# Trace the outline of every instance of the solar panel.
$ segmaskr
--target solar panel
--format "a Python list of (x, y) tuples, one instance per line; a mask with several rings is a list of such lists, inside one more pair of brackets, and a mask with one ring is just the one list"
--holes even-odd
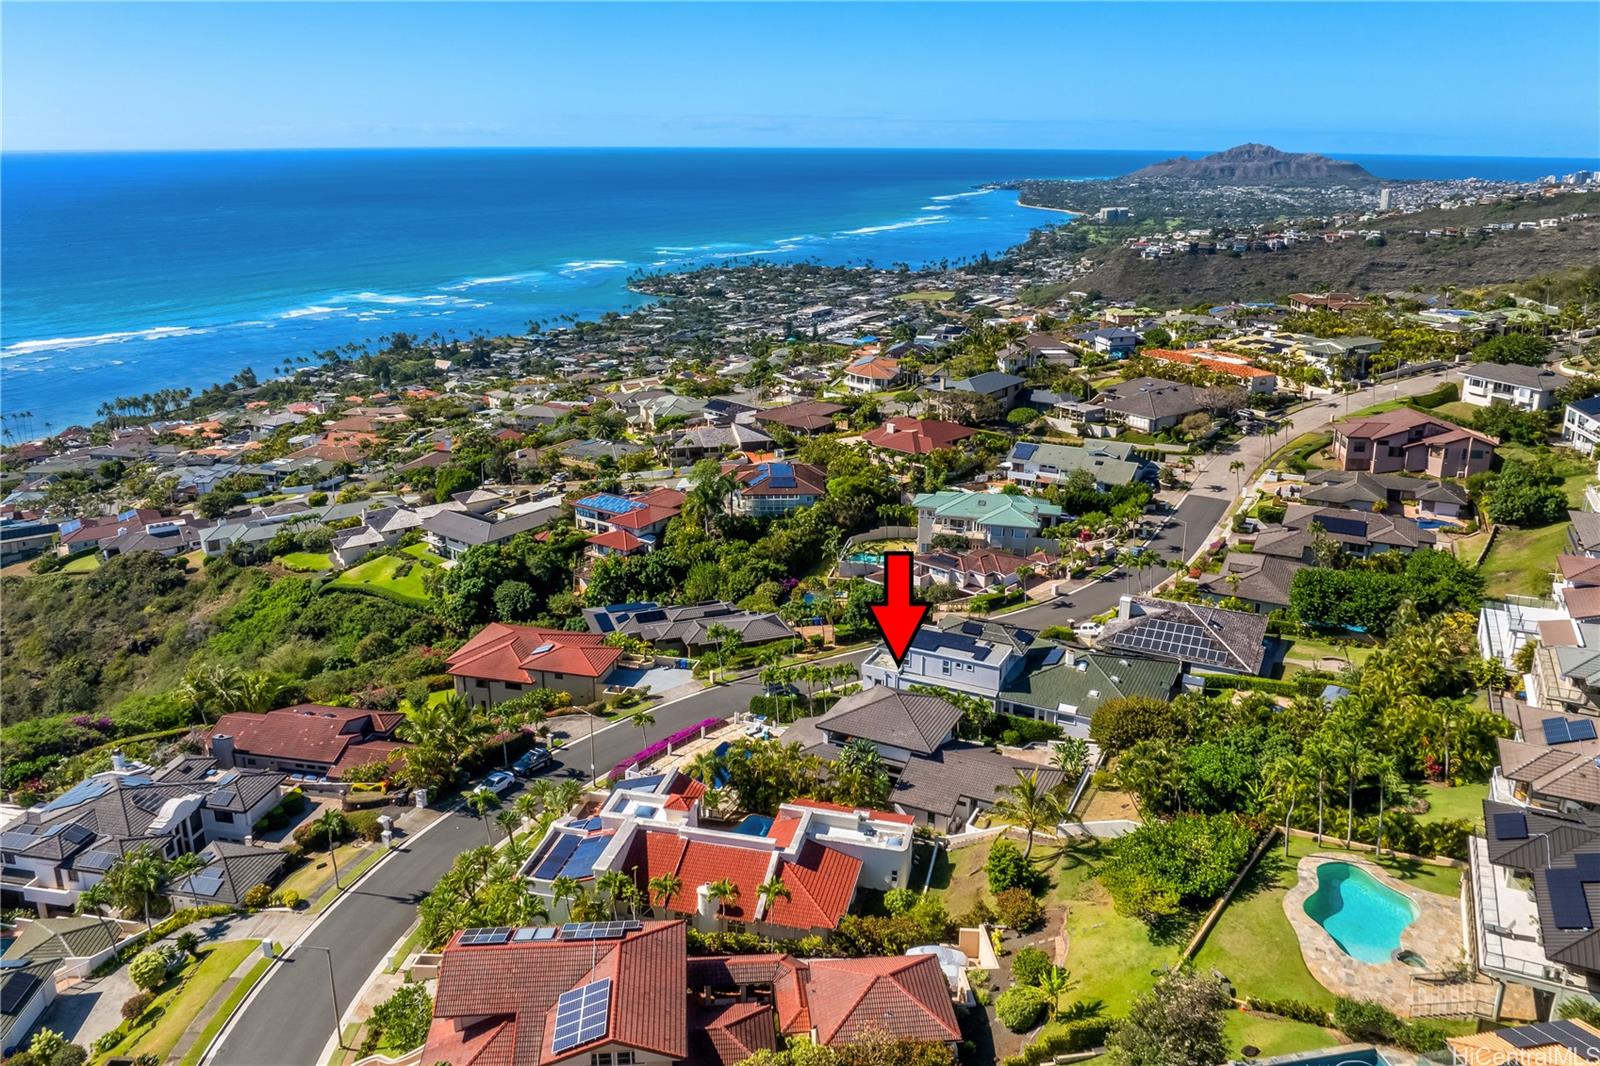
[(594, 865), (614, 837), (609, 834), (584, 838), (574, 850), (571, 857), (561, 868), (561, 876), (576, 878), (585, 878), (594, 875)]
[(1565, 930), (1592, 929), (1592, 919), (1580, 875), (1576, 869), (1554, 869), (1547, 874), (1547, 888), (1557, 928)]
[(1588, 719), (1568, 721), (1568, 729), (1570, 738), (1574, 741), (1584, 741), (1597, 739), (1597, 733), (1595, 723)]
[(1526, 816), (1521, 813), (1499, 813), (1494, 815), (1493, 821), (1496, 838), (1500, 840), (1523, 840), (1529, 838)]
[(201, 870), (192, 875), (189, 880), (189, 889), (192, 894), (205, 896), (215, 896), (220, 890), (224, 881), (223, 873), (219, 870)]
[(1016, 457), (1022, 460), (1029, 460), (1037, 451), (1038, 445), (1031, 443), (1017, 443), (1013, 450)]
[(533, 941), (536, 938), (536, 934), (540, 931), (538, 927), (522, 927), (515, 930), (511, 937), (511, 941), (515, 943), (521, 943)]
[[(1497, 1031), (1496, 1034), (1518, 1049), (1526, 1049), (1554, 1044), (1564, 1044), (1568, 1038), (1566, 1032), (1558, 1027), (1572, 1023), (1548, 1022), (1535, 1023)], [(1578, 1030), (1585, 1042), (1592, 1040), (1589, 1035)]]
[(1582, 853), (1574, 856), (1574, 867), (1578, 872), (1581, 881), (1588, 883), (1600, 882), (1600, 854), (1594, 853)]
[(1063, 658), (1065, 653), (1065, 649), (1060, 647), (1048, 648), (1042, 665), (1046, 667), (1054, 665), (1060, 662)]
[(608, 921), (610, 922), (569, 923), (561, 927), (562, 939), (577, 940), (617, 939), (629, 932), (643, 929), (642, 923), (634, 921)]
[(1555, 1021), (1540, 1024), (1547, 1031), (1559, 1033), (1558, 1041), (1576, 1054), (1588, 1061), (1594, 1061), (1600, 1054), (1600, 1039), (1571, 1021)]
[(551, 848), (534, 872), (533, 877), (538, 880), (553, 880), (562, 867), (576, 849), (582, 838), (569, 834), (562, 834)]
[(1541, 728), (1547, 745), (1558, 745), (1571, 741), (1567, 720), (1560, 718), (1542, 719)]
[(560, 1053), (604, 1037), (608, 1029), (612, 981), (608, 977), (561, 994), (558, 998), (552, 1044), (552, 1051)]
[(0, 1012), (9, 1018), (19, 1013), (22, 1006), (27, 1002), (41, 982), (36, 975), (29, 973), (7, 974), (0, 986)]
[(508, 942), (514, 930), (510, 927), (470, 928), (463, 932), (459, 942), (460, 946), (471, 946), (503, 944)]

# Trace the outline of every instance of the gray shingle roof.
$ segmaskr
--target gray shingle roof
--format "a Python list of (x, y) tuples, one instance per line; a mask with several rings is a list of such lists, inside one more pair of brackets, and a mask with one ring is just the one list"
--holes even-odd
[(1016, 771), (1037, 772), (1040, 785), (1047, 789), (1056, 787), (1065, 780), (1062, 772), (996, 753), (987, 747), (961, 744), (948, 746), (929, 756), (915, 756), (909, 760), (901, 775), (893, 799), (896, 804), (946, 817), (952, 816), (965, 799), (987, 806), (992, 805), (998, 797), (999, 790), (1016, 783)]
[(1150, 657), (1169, 659), (1197, 669), (1259, 674), (1265, 660), (1266, 616), (1222, 609), (1199, 604), (1135, 597), (1128, 606), (1130, 617), (1109, 623), (1096, 642), (1097, 649), (1112, 649)]
[(961, 710), (942, 698), (897, 691), (880, 686), (874, 686), (843, 699), (816, 724), (819, 729), (852, 738), (859, 738), (921, 754), (932, 754), (949, 737), (962, 716)]

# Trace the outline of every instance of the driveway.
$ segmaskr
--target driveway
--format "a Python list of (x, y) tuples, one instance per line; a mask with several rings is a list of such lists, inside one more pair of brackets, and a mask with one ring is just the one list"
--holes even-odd
[(617, 668), (607, 680), (608, 686), (645, 687), (652, 694), (659, 697), (675, 689), (694, 682), (692, 670), (673, 667), (657, 666), (649, 668)]

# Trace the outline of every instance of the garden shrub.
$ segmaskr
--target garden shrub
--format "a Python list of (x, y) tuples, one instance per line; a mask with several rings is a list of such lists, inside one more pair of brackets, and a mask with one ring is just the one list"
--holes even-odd
[(1252, 1010), (1322, 1027), (1331, 1027), (1333, 1023), (1328, 1011), (1319, 1006), (1292, 999), (1265, 1000), (1252, 997), (1247, 1000), (1247, 1006)]
[(1027, 889), (1016, 886), (997, 894), (995, 906), (997, 916), (1003, 924), (1019, 932), (1029, 932), (1044, 923), (1045, 911), (1042, 902)]
[(130, 980), (142, 991), (148, 993), (164, 984), (168, 971), (168, 956), (155, 948), (143, 952), (134, 958), (128, 967)]
[(1021, 1052), (1001, 1060), (1002, 1066), (1040, 1066), (1054, 1061), (1057, 1056), (1077, 1053), (1102, 1046), (1113, 1025), (1110, 1020), (1099, 1018), (1081, 1018), (1060, 1024), (1048, 1034), (1043, 1034)]
[(1153, 926), (1176, 918), (1185, 907), (1208, 903), (1223, 892), (1242, 866), (1253, 847), (1254, 835), (1249, 827), (1228, 813), (1206, 816), (1184, 814), (1165, 822), (1151, 822), (1118, 839), (1098, 876), (1112, 896), (1117, 913), (1137, 917)]
[(125, 999), (121, 1006), (121, 1015), (124, 1020), (131, 1022), (135, 1021), (143, 1015), (154, 1000), (154, 995), (147, 991), (139, 991)]
[(271, 894), (271, 888), (266, 883), (258, 883), (247, 890), (242, 897), (243, 904), (249, 909), (259, 909), (268, 905)]
[(291, 889), (284, 889), (272, 894), (268, 902), (268, 906), (279, 906), (294, 909), (301, 901), (301, 896), (298, 891)]
[(999, 995), (995, 1001), (996, 1016), (1012, 1032), (1025, 1032), (1034, 1028), (1043, 1020), (1049, 1005), (1046, 995), (1037, 988), (1027, 985), (1015, 985)]
[(992, 844), (984, 867), (990, 892), (997, 896), (1008, 889), (1020, 887), (1035, 892), (1044, 886), (1044, 875), (1032, 865), (1015, 842), (1004, 836), (999, 836)]
[(1037, 986), (1043, 973), (1049, 970), (1053, 964), (1049, 955), (1038, 947), (1026, 946), (1017, 951), (1012, 964), (1012, 974), (1016, 983), (1033, 986)]

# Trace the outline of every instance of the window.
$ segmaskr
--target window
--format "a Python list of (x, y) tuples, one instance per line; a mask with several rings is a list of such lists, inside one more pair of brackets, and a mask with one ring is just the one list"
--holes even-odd
[(507, 682), (505, 684), (506, 689), (516, 691), (520, 691), (523, 687), (521, 683)]
[(477, 688), (481, 689), (485, 689), (489, 686), (487, 680), (483, 679), (475, 679), (474, 683)]
[(952, 664), (946, 660), (940, 660), (940, 671), (942, 675), (949, 676), (952, 672)]
[(564, 674), (558, 672), (556, 673), (552, 673), (552, 677), (556, 679), (564, 679)]
[(234, 816), (233, 812), (225, 810), (213, 810), (212, 813), (213, 818), (216, 822), (224, 824), (230, 824), (234, 822)]

